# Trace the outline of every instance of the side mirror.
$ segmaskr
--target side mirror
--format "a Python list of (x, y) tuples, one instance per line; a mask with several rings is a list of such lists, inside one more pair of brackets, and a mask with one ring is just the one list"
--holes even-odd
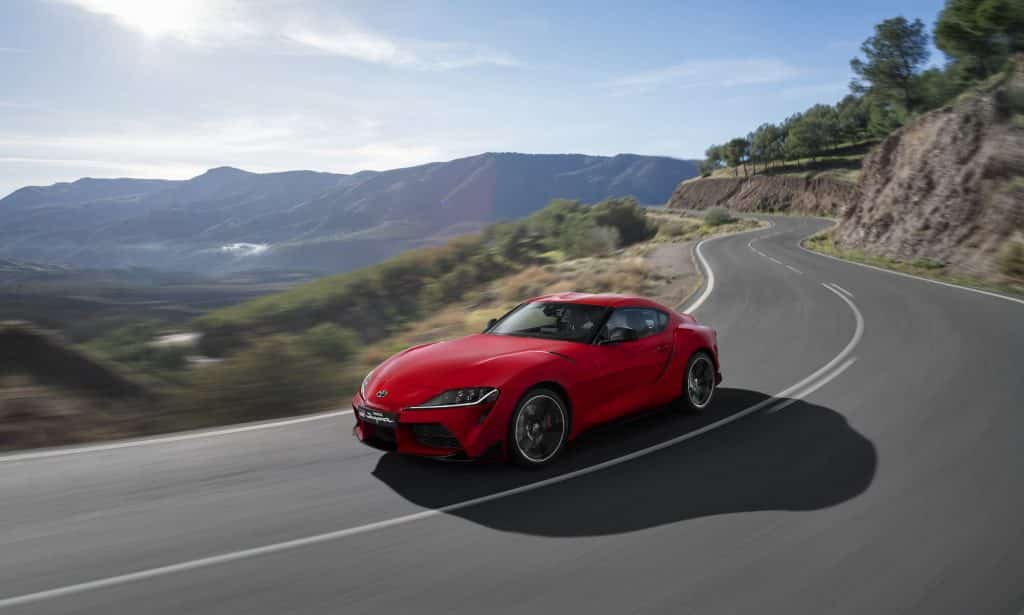
[(638, 339), (638, 333), (633, 329), (625, 327), (614, 327), (609, 333), (608, 343), (616, 343), (634, 341)]
[(488, 321), (488, 322), (484, 330), (485, 332), (491, 328), (497, 323), (498, 319), (494, 318), (493, 318)]

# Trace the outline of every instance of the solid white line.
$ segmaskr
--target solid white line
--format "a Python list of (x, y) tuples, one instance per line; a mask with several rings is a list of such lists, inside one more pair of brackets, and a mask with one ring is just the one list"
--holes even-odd
[(276, 428), (351, 414), (353, 410), (334, 410), (294, 418), (245, 424), (233, 427), (189, 432), (147, 438), (117, 441), (105, 444), (49, 448), (32, 452), (11, 454), (0, 456), (0, 463), (43, 459), (77, 454), (98, 452), (156, 444), (161, 444), (196, 439), (214, 437), (246, 432)]
[(768, 257), (769, 259), (770, 260), (780, 265), (784, 264), (779, 260), (773, 257)]
[(843, 372), (854, 360), (849, 360), (833, 373), (829, 373), (836, 365), (845, 360), (863, 336), (864, 322), (860, 312), (852, 301), (837, 291), (822, 285), (845, 301), (854, 313), (856, 321), (855, 332), (850, 341), (836, 357), (807, 377), (777, 394), (727, 417), (698, 429), (660, 443), (598, 464), (518, 487), (441, 507), (349, 528), (178, 563), (32, 593), (0, 599), (0, 608), (12, 607), (153, 578), (280, 552), (418, 521), (567, 481), (631, 461), (697, 437), (766, 408), (779, 410), (794, 402), (784, 398), (801, 399)]
[[(830, 382), (840, 375), (856, 362), (856, 357), (849, 359), (837, 369), (813, 384), (801, 392), (801, 398), (811, 394)], [(770, 408), (766, 413), (772, 413), (783, 409), (799, 400), (799, 398), (791, 397)]]
[(792, 266), (787, 264), (786, 267), (792, 271), (798, 274), (802, 275), (802, 271)]
[(705, 302), (710, 295), (714, 287), (715, 280), (713, 271), (708, 264), (701, 250), (702, 246), (709, 240), (705, 239), (698, 243), (695, 249), (696, 254), (698, 259), (706, 272), (706, 279), (704, 292), (687, 308), (679, 310), (684, 312), (693, 313)]
[(833, 287), (842, 292), (851, 298), (855, 297), (854, 296), (853, 293), (847, 290), (836, 283), (833, 282), (832, 285)]
[(822, 257), (828, 258), (840, 262), (870, 269), (894, 275), (913, 279), (929, 283), (1002, 299), (1024, 305), (1024, 300), (1006, 295), (941, 281), (906, 273), (844, 259), (812, 250), (803, 246), (802, 241), (797, 244), (800, 249), (806, 252)]
[[(702, 249), (705, 243), (716, 240), (734, 236), (735, 235), (722, 235), (701, 240), (695, 248), (695, 252), (700, 263), (706, 273), (706, 280), (704, 292), (687, 308), (676, 308), (680, 311), (687, 313), (693, 313), (707, 300), (714, 288), (715, 279), (714, 273), (703, 254)], [(762, 228), (754, 229), (745, 232), (753, 232), (771, 229), (774, 225), (772, 221), (768, 221), (769, 226), (766, 229)]]

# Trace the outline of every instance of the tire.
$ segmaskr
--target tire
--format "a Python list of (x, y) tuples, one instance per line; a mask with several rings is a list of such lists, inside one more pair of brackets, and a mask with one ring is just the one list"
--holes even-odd
[(687, 362), (679, 406), (688, 411), (695, 413), (702, 413), (709, 407), (713, 398), (716, 386), (716, 379), (714, 362), (709, 352), (701, 350), (694, 353)]
[(520, 399), (511, 418), (508, 435), (508, 446), (509, 456), (512, 462), (523, 467), (537, 468), (549, 464), (561, 451), (567, 439), (570, 419), (566, 403), (558, 392), (544, 387), (538, 387), (530, 390)]

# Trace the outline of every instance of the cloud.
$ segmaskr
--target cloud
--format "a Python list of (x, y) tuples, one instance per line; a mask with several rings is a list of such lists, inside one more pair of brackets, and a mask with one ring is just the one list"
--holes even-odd
[(229, 44), (261, 34), (263, 27), (246, 11), (244, 6), (234, 0), (167, 0), (161, 1), (139, 0), (56, 0), (92, 13), (112, 18), (121, 27), (152, 37), (172, 37), (195, 45), (218, 45)]
[(452, 70), (489, 65), (503, 67), (517, 67), (523, 65), (514, 57), (485, 48), (461, 43), (446, 43), (423, 41), (403, 41), (387, 38), (375, 33), (346, 25), (337, 27), (331, 31), (315, 30), (304, 27), (292, 28), (283, 33), (286, 39), (302, 47), (308, 52), (345, 57), (362, 61), (423, 70)]
[(694, 60), (661, 68), (638, 72), (604, 82), (604, 86), (619, 90), (634, 91), (646, 91), (659, 87), (705, 88), (710, 87), (731, 87), (779, 83), (791, 80), (801, 76), (804, 71), (781, 60), (775, 59), (724, 59), (722, 60)]
[(8, 173), (12, 178), (24, 176), (22, 169), (33, 169), (34, 176), (67, 179), (85, 175), (155, 177), (178, 179), (197, 175), (207, 168), (230, 165), (257, 172), (308, 169), (349, 173), (361, 170), (385, 170), (447, 159), (465, 151), (444, 149), (426, 139), (412, 139), (403, 134), (380, 134), (385, 127), (376, 117), (346, 117), (343, 122), (331, 117), (305, 114), (274, 114), (231, 117), (188, 124), (153, 125), (133, 122), (119, 130), (106, 132), (11, 134), (0, 135), (0, 185)]
[(399, 47), (395, 42), (374, 34), (350, 29), (329, 34), (303, 29), (295, 29), (284, 34), (287, 39), (303, 46), (331, 55), (335, 55), (373, 63), (382, 63), (396, 65), (412, 65), (419, 61), (415, 55)]
[(170, 37), (193, 45), (214, 47), (233, 46), (257, 47), (272, 53), (311, 53), (335, 56), (369, 63), (424, 70), (453, 70), (487, 65), (503, 67), (520, 66), (519, 61), (509, 55), (466, 43), (411, 40), (389, 37), (349, 22), (337, 15), (311, 16), (298, 5), (287, 4), (258, 6), (230, 0), (183, 0), (162, 2), (138, 0), (55, 0), (96, 14), (109, 17), (122, 27), (150, 37)]
[(220, 248), (221, 252), (243, 257), (257, 255), (267, 251), (270, 247), (269, 244), (264, 244), (246, 243), (242, 242), (225, 245)]

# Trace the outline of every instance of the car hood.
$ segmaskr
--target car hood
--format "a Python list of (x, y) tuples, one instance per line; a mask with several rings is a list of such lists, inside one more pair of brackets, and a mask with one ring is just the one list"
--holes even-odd
[[(366, 390), (367, 398), (372, 405), (386, 409), (393, 409), (420, 404), (448, 389), (467, 387), (487, 386), (500, 387), (511, 374), (509, 363), (514, 361), (517, 369), (537, 363), (563, 360), (582, 344), (534, 338), (501, 335), (479, 334), (453, 340), (413, 347), (392, 357), (376, 368)], [(379, 391), (388, 391), (383, 397), (379, 396)]]

